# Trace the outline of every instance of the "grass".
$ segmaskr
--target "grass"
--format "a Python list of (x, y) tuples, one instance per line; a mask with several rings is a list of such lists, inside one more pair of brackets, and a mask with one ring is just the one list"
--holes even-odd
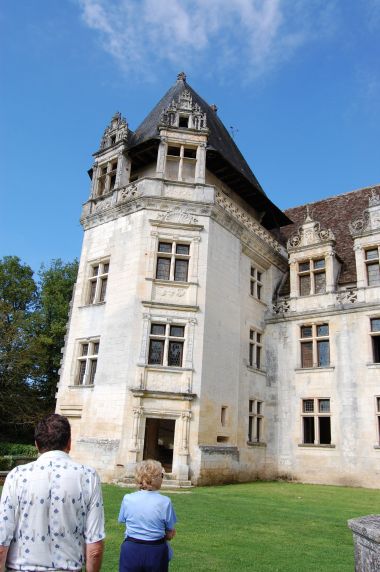
[[(255, 483), (197, 488), (185, 493), (164, 492), (172, 499), (178, 517), (177, 536), (172, 542), (174, 557), (170, 568), (171, 572), (183, 571), (266, 572), (352, 572), (354, 565), (352, 534), (347, 525), (347, 519), (380, 512), (380, 490), (375, 490), (270, 482)], [(119, 548), (123, 537), (124, 527), (116, 522), (121, 501), (128, 490), (113, 485), (104, 485), (107, 536), (103, 572), (117, 572)]]

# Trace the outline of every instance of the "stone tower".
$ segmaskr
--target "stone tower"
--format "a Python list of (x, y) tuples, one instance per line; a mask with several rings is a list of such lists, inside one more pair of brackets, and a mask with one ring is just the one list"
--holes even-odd
[(183, 72), (134, 133), (120, 114), (116, 113), (104, 133), (91, 170), (92, 188), (81, 217), (84, 235), (78, 278), (74, 295), (58, 391), (57, 411), (70, 417), (73, 431), (73, 456), (96, 467), (105, 480), (131, 475), (137, 462), (144, 458), (158, 458), (174, 481), (198, 484), (268, 477), (276, 475), (276, 436), (274, 432), (276, 389), (267, 374), (263, 344), (264, 318), (274, 290), (287, 270), (287, 250), (277, 241), (272, 231), (290, 220), (268, 199), (219, 117), (216, 106), (209, 106), (188, 84)]

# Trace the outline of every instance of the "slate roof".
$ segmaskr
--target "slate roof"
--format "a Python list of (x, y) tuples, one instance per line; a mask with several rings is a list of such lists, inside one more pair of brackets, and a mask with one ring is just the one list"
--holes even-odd
[(169, 107), (173, 100), (177, 101), (179, 97), (185, 89), (191, 93), (194, 103), (198, 104), (207, 117), (208, 139), (206, 159), (207, 168), (218, 176), (216, 169), (226, 170), (233, 171), (234, 183), (230, 185), (242, 198), (259, 211), (267, 212), (261, 223), (268, 228), (278, 228), (289, 223), (288, 218), (279, 208), (270, 201), (227, 130), (213, 108), (199, 96), (187, 82), (183, 74), (179, 74), (177, 81), (167, 92), (143, 121), (132, 135), (129, 142), (129, 150), (144, 145), (150, 140), (159, 139), (158, 125), (160, 121), (162, 113)]
[[(293, 224), (281, 229), (281, 235), (285, 241), (292, 236), (305, 221), (306, 213), (306, 207), (309, 207), (310, 214), (313, 220), (320, 222), (321, 229), (331, 229), (335, 235), (336, 241), (335, 250), (342, 262), (342, 269), (338, 280), (338, 284), (343, 287), (356, 282), (357, 278), (356, 271), (355, 256), (353, 248), (354, 242), (349, 230), (349, 223), (355, 219), (359, 218), (368, 207), (368, 200), (371, 194), (371, 189), (375, 189), (380, 192), (380, 185), (368, 187), (315, 202), (288, 209), (285, 212), (289, 218), (293, 221)], [(286, 285), (284, 284), (281, 293), (282, 295), (286, 294)]]

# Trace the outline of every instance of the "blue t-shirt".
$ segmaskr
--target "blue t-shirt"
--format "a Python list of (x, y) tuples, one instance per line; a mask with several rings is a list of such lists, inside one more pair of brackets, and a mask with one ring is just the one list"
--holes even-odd
[(157, 540), (164, 537), (167, 530), (172, 530), (177, 520), (175, 512), (170, 499), (162, 495), (157, 491), (147, 491), (143, 490), (130, 494), (126, 494), (123, 499), (120, 510), (118, 521), (121, 523), (126, 523), (126, 529), (125, 536), (129, 536), (141, 540)]

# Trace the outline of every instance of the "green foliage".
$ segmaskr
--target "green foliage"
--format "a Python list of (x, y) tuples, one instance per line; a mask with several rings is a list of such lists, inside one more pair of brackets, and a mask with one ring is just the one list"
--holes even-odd
[(37, 452), (35, 446), (33, 445), (18, 443), (0, 442), (0, 456), (15, 456), (36, 457)]
[[(208, 571), (293, 572), (297, 571), (322, 572), (351, 572), (354, 566), (354, 552), (351, 532), (347, 526), (347, 519), (380, 512), (380, 491), (363, 489), (270, 482), (258, 482), (245, 484), (198, 488), (187, 491), (171, 492), (162, 491), (172, 499), (178, 518), (177, 535), (172, 542), (174, 558), (170, 567), (171, 572)], [(124, 526), (116, 523), (122, 497), (130, 490), (106, 484), (104, 490), (107, 535), (103, 571), (110, 572), (116, 570), (120, 545), (123, 538)]]
[(59, 379), (59, 370), (61, 358), (61, 349), (64, 344), (64, 339), (68, 317), (69, 306), (78, 269), (77, 259), (70, 263), (64, 263), (59, 259), (52, 261), (49, 267), (42, 266), (39, 273), (39, 308), (36, 314), (36, 325), (38, 329), (38, 334), (33, 349), (35, 353), (35, 366), (32, 376), (40, 389), (45, 401), (45, 408), (54, 410), (56, 386)]
[(40, 268), (38, 283), (33, 279), (33, 270), (14, 256), (7, 256), (0, 260), (0, 433), (15, 440), (22, 438), (32, 441), (33, 427), (38, 419), (50, 412), (54, 411), (55, 405), (54, 397), (58, 376), (69, 306), (76, 277), (78, 265), (77, 261), (65, 264), (59, 259), (53, 260), (49, 266)]

